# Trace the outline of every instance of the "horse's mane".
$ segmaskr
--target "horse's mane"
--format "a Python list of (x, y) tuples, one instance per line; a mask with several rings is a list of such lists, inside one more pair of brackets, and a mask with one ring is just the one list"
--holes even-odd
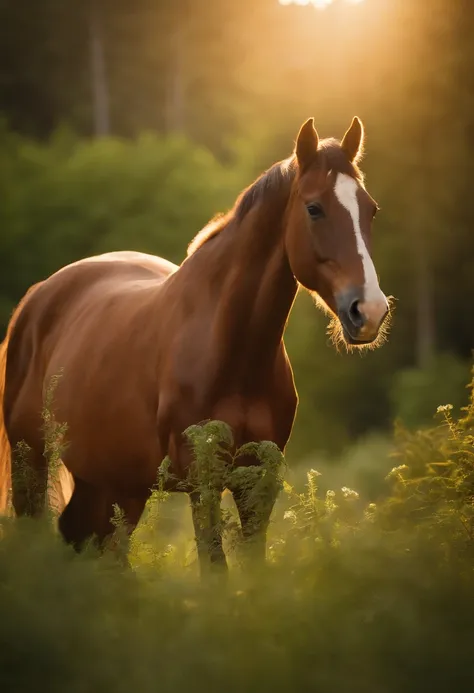
[[(252, 208), (271, 194), (278, 195), (284, 189), (289, 189), (296, 175), (298, 168), (295, 153), (287, 159), (278, 162), (258, 177), (256, 181), (243, 191), (238, 198), (233, 208), (226, 213), (216, 215), (194, 238), (188, 246), (187, 255), (190, 256), (208, 241), (215, 237), (233, 221), (241, 222)], [(318, 151), (323, 155), (325, 163), (328, 169), (347, 174), (361, 181), (363, 177), (362, 173), (356, 164), (351, 163), (342, 149), (338, 140), (330, 138), (320, 141)]]

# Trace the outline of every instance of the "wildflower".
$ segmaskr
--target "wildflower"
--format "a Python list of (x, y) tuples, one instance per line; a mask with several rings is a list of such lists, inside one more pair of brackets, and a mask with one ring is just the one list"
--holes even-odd
[(437, 413), (445, 413), (449, 412), (453, 409), (453, 405), (451, 404), (444, 404), (446, 405), (442, 405), (438, 406), (437, 411)]
[(332, 512), (337, 508), (337, 504), (335, 503), (335, 499), (336, 493), (332, 490), (328, 490), (326, 493), (326, 498), (325, 502), (326, 510), (331, 513)]
[(342, 491), (344, 498), (358, 499), (359, 498), (359, 494), (354, 490), (347, 487), (342, 487), (341, 491)]
[(387, 476), (386, 479), (389, 479), (395, 477), (399, 477), (399, 479), (402, 475), (402, 472), (408, 469), (408, 467), (406, 464), (402, 464), (392, 469)]

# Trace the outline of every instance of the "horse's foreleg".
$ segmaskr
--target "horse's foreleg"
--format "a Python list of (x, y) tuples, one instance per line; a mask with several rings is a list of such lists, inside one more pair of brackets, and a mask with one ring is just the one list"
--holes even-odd
[(190, 496), (195, 537), (201, 574), (202, 576), (212, 570), (227, 571), (227, 563), (222, 544), (221, 508), (220, 503), (220, 494), (213, 498), (207, 499), (203, 499), (199, 492), (191, 492)]
[(74, 476), (74, 488), (71, 498), (58, 519), (58, 528), (65, 542), (71, 545), (78, 552), (82, 549), (84, 544), (95, 535), (101, 542), (107, 533), (112, 531), (112, 526), (105, 528), (104, 523), (103, 501), (99, 492), (93, 487)]
[[(114, 544), (121, 539), (117, 535), (117, 529), (124, 532), (127, 546), (122, 546), (120, 552), (125, 555), (128, 547), (128, 539), (135, 528), (142, 514), (146, 501), (146, 496), (139, 498), (121, 497), (106, 490), (94, 487), (75, 477), (74, 491), (68, 504), (61, 515), (58, 523), (59, 529), (65, 541), (79, 551), (88, 540), (95, 539), (101, 551), (107, 547), (114, 548)], [(114, 514), (113, 504), (116, 503), (123, 514), (121, 528), (115, 527), (112, 521)]]

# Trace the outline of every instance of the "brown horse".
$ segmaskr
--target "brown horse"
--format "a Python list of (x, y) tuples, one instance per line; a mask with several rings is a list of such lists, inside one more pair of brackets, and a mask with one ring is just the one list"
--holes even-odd
[[(41, 493), (32, 493), (11, 474), (13, 506), (17, 515), (38, 516), (44, 508), (48, 472), (44, 454), (41, 413), (48, 382), (61, 371), (54, 395), (55, 419), (67, 423), (67, 445), (61, 458), (75, 481), (72, 495), (58, 521), (61, 534), (77, 549), (93, 534), (102, 544), (111, 533), (112, 504), (119, 503), (131, 528), (136, 527), (164, 456), (170, 456), (174, 477), (185, 479), (193, 457), (182, 433), (190, 425), (210, 418), (225, 421), (233, 430), (236, 447), (248, 441), (273, 440), (283, 451), (289, 439), (297, 406), (297, 394), (282, 337), (299, 284), (314, 293), (336, 320), (347, 345), (360, 346), (378, 343), (388, 311), (388, 301), (380, 289), (370, 253), (371, 224), (378, 207), (365, 188), (358, 164), (363, 144), (363, 125), (356, 117), (341, 141), (319, 139), (311, 118), (300, 128), (293, 156), (273, 166), (240, 196), (233, 209), (204, 228), (190, 245), (185, 261), (178, 267), (160, 258), (135, 252), (109, 253), (70, 264), (30, 289), (12, 318), (2, 350), (5, 365), (2, 426), (6, 432), (0, 463), (0, 482), (4, 502), (10, 476), (10, 456), (14, 472), (18, 456), (10, 453), (23, 440), (28, 446), (27, 464)], [(254, 540), (261, 559), (265, 554), (265, 535), (274, 498), (269, 499), (268, 512), (256, 518), (237, 489), (231, 489), (240, 515), (243, 537)], [(218, 528), (203, 540), (199, 523), (194, 522), (200, 563), (226, 566)], [(190, 492), (194, 517), (199, 500)], [(241, 464), (254, 464), (257, 460), (241, 458)]]

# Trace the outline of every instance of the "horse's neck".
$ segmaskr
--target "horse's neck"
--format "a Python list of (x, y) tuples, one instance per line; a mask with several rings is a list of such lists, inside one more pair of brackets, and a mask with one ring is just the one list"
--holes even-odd
[(236, 222), (211, 242), (215, 244), (214, 255), (217, 268), (218, 303), (215, 315), (214, 332), (218, 341), (218, 357), (222, 368), (241, 383), (257, 384), (273, 367), (275, 356), (280, 348), (284, 331), (297, 289), (297, 283), (291, 271), (286, 254), (283, 232), (283, 210), (275, 210), (271, 213), (263, 209), (250, 211), (239, 226)]

